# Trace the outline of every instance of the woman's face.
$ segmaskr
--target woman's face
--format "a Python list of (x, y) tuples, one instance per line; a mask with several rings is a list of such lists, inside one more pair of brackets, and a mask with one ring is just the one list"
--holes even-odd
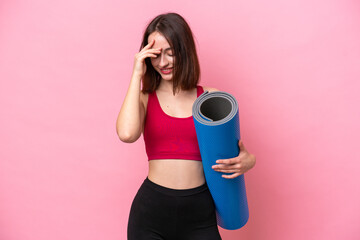
[(158, 57), (150, 58), (151, 60), (152, 65), (157, 72), (162, 76), (162, 79), (167, 80), (172, 80), (173, 72), (173, 68), (174, 58), (172, 49), (171, 49), (169, 44), (165, 37), (160, 33), (155, 31), (156, 32), (151, 33), (148, 38), (148, 42), (151, 42), (155, 38), (155, 42), (152, 48), (161, 48), (161, 53), (156, 56)]

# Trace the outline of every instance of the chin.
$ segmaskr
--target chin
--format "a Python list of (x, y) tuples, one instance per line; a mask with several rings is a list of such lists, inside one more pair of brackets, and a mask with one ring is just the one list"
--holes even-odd
[(166, 80), (167, 81), (171, 81), (173, 76), (172, 75), (168, 75), (164, 76), (162, 74), (162, 79)]

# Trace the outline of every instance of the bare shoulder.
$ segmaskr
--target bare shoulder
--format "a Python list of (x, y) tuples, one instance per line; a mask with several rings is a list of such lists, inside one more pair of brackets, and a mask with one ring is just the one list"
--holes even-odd
[(207, 86), (203, 86), (204, 91), (214, 92), (215, 91), (222, 91), (220, 90), (219, 89)]

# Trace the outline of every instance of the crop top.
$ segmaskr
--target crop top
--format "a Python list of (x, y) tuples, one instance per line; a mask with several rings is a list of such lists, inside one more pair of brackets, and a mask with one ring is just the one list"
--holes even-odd
[[(145, 144), (146, 152), (148, 156), (148, 160), (157, 159), (184, 159), (201, 161), (201, 157), (197, 139), (193, 117), (180, 118), (171, 116), (165, 113), (162, 109), (155, 90), (153, 92), (149, 94), (147, 107), (147, 111), (144, 124), (144, 131), (143, 135)], [(197, 85), (197, 98), (204, 92), (202, 86)]]

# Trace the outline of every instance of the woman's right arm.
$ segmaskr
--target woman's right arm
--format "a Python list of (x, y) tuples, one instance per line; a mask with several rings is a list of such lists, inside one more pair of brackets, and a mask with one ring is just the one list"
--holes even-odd
[(147, 45), (138, 53), (135, 56), (133, 73), (131, 79), (128, 90), (120, 110), (116, 123), (116, 130), (120, 140), (127, 143), (131, 143), (136, 141), (141, 135), (144, 123), (145, 113), (145, 108), (142, 100), (141, 99), (141, 79), (146, 71), (146, 65), (144, 60), (148, 57), (157, 57), (156, 54), (158, 54), (162, 51), (158, 49), (151, 49), (151, 47), (154, 43), (154, 40)]
[(121, 141), (128, 143), (134, 142), (140, 137), (142, 128), (141, 125), (143, 121), (142, 118), (144, 117), (145, 113), (144, 107), (140, 98), (140, 84), (141, 76), (134, 74), (133, 73), (129, 87), (121, 108), (117, 119), (116, 126), (117, 133)]

